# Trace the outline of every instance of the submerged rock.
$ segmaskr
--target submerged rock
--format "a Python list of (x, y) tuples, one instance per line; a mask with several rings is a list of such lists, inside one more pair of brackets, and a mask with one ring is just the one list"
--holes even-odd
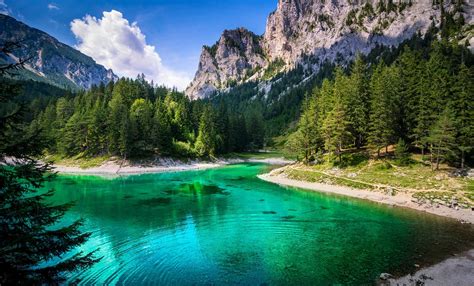
[(387, 273), (381, 273), (379, 277), (380, 279), (385, 281), (386, 280), (391, 279), (389, 278), (393, 278), (393, 276), (391, 274)]
[(157, 197), (155, 198), (148, 199), (142, 200), (140, 200), (138, 204), (141, 205), (152, 206), (150, 207), (156, 206), (167, 205), (171, 203), (171, 198)]

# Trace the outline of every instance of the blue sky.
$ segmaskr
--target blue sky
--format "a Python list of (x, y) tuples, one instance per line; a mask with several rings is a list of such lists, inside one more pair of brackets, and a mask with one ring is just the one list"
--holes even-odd
[[(131, 62), (113, 63), (114, 58), (109, 55), (98, 55), (94, 54), (98, 49), (103, 51), (104, 47), (97, 38), (102, 34), (98, 32), (95, 40), (90, 34), (94, 34), (97, 30), (101, 30), (103, 35), (108, 35), (113, 31), (120, 33), (131, 33), (140, 39), (145, 37), (142, 44), (148, 55), (160, 62), (156, 65), (159, 70), (163, 65), (164, 73), (168, 72), (170, 76), (158, 78), (158, 81), (171, 81), (167, 85), (183, 85), (182, 80), (177, 84), (173, 81), (179, 77), (188, 80), (193, 77), (196, 70), (202, 45), (211, 45), (217, 40), (224, 29), (232, 29), (238, 27), (245, 27), (258, 34), (263, 34), (268, 14), (276, 8), (277, 0), (227, 0), (223, 1), (203, 0), (188, 1), (180, 0), (161, 0), (153, 1), (135, 0), (113, 1), (71, 0), (58, 1), (26, 0), (0, 0), (0, 7), (9, 14), (29, 25), (44, 31), (91, 56), (102, 64), (111, 66), (117, 74), (129, 75), (142, 67), (139, 63), (135, 69), (120, 71)], [(71, 30), (71, 21), (78, 19), (75, 34)], [(157, 57), (146, 46), (154, 46)], [(110, 25), (105, 27), (106, 19), (114, 19)], [(113, 10), (118, 13), (104, 15), (103, 12), (109, 12)], [(83, 18), (87, 15), (94, 17), (87, 21)], [(107, 41), (107, 37), (102, 36), (101, 41)], [(129, 39), (134, 36), (126, 35), (123, 37)], [(154, 80), (157, 75), (150, 74)], [(134, 50), (127, 53), (133, 55)], [(129, 45), (125, 41), (123, 46)], [(149, 57), (143, 61), (150, 61)], [(116, 50), (121, 48), (117, 45)]]

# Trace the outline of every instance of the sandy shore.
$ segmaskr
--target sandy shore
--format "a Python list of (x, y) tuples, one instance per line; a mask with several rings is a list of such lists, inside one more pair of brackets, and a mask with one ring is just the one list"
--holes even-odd
[(474, 249), (467, 252), (434, 265), (420, 270), (414, 274), (395, 279), (390, 279), (384, 284), (389, 285), (427, 285), (425, 286), (434, 285), (450, 285), (467, 286), (474, 285)]
[(412, 195), (408, 193), (398, 192), (394, 196), (375, 191), (359, 189), (354, 189), (349, 187), (302, 181), (287, 178), (278, 168), (267, 174), (259, 175), (258, 177), (263, 180), (281, 185), (301, 188), (321, 192), (331, 193), (368, 200), (385, 204), (411, 208), (420, 211), (422, 211), (441, 216), (453, 218), (463, 222), (474, 223), (474, 211), (466, 209), (461, 209), (457, 210), (441, 205), (437, 207), (425, 205), (421, 205), (413, 201)]
[(122, 162), (118, 160), (112, 160), (106, 162), (100, 166), (85, 169), (75, 166), (53, 165), (55, 171), (64, 174), (76, 174), (99, 175), (124, 175), (150, 173), (172, 172), (194, 170), (201, 170), (220, 167), (224, 165), (247, 162), (268, 163), (266, 164), (283, 165), (293, 162), (282, 158), (268, 158), (266, 159), (219, 159), (215, 161), (207, 162), (198, 160), (185, 162), (171, 159), (159, 159), (152, 163), (142, 164), (137, 163), (133, 164), (129, 162)]

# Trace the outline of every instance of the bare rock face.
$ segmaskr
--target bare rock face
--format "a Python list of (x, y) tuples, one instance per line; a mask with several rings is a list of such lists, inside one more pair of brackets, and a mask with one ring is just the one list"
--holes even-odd
[[(228, 83), (238, 83), (251, 79), (266, 79), (264, 70), (276, 62), (284, 62), (285, 66), (282, 70), (291, 68), (303, 60), (304, 56), (311, 56), (317, 59), (316, 63), (306, 63), (313, 72), (317, 72), (321, 63), (327, 60), (332, 62), (337, 61), (342, 64), (353, 59), (358, 52), (366, 54), (377, 45), (395, 46), (419, 32), (424, 34), (433, 23), (439, 27), (441, 15), (441, 7), (430, 0), (313, 0), (279, 0), (277, 9), (269, 15), (264, 35), (260, 38), (243, 29), (225, 32), (213, 48), (204, 48), (195, 78), (186, 92), (188, 96), (195, 98), (205, 97), (215, 91), (229, 87)], [(467, 25), (474, 23), (471, 6), (467, 5), (463, 10)], [(445, 0), (444, 8), (447, 12), (454, 7), (458, 1), (454, 0)], [(236, 45), (228, 44), (225, 39), (237, 39)], [(472, 36), (467, 41), (472, 43)], [(254, 70), (262, 69), (259, 73)]]
[(49, 83), (58, 86), (68, 88), (89, 88), (93, 85), (105, 83), (118, 78), (113, 72), (98, 64), (90, 57), (85, 55), (73, 48), (60, 42), (53, 37), (39, 30), (33, 28), (6, 15), (0, 14), (0, 43), (7, 42), (16, 42), (20, 43), (20, 47), (12, 51), (8, 58), (0, 58), (0, 61), (15, 62), (21, 59), (29, 59), (26, 64), (26, 70), (21, 72), (20, 76), (24, 79), (32, 79)]
[(261, 45), (262, 38), (243, 28), (233, 30), (225, 30), (218, 42), (211, 47), (205, 46), (203, 47), (198, 69), (194, 80), (185, 92), (192, 97), (201, 97), (206, 96), (217, 90), (226, 88), (242, 82), (249, 78), (265, 65), (266, 62)]

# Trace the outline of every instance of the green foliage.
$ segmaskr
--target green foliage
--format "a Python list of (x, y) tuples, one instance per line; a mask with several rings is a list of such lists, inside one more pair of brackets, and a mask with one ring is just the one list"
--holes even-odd
[(405, 166), (409, 164), (411, 160), (410, 159), (410, 153), (407, 145), (403, 139), (401, 137), (398, 141), (395, 151), (395, 157), (397, 161), (398, 164), (402, 166)]
[[(16, 105), (14, 99), (18, 91), (16, 81), (0, 85), (0, 103), (14, 107), (6, 114), (0, 114), (0, 229), (0, 285), (55, 285), (65, 282), (65, 276), (71, 272), (89, 267), (97, 261), (93, 257), (93, 253), (83, 254), (82, 252), (74, 253), (75, 249), (83, 244), (89, 237), (91, 233), (81, 233), (79, 229), (82, 224), (82, 220), (76, 221), (69, 225), (63, 223), (62, 219), (66, 211), (70, 208), (71, 204), (51, 206), (46, 200), (54, 194), (53, 190), (47, 191), (43, 189), (45, 182), (49, 181), (55, 175), (50, 175), (51, 167), (32, 158), (41, 155), (44, 144), (36, 125), (26, 126), (23, 121), (26, 110), (24, 105)], [(0, 65), (0, 75), (8, 71), (8, 67)], [(2, 52), (1, 57), (5, 56)]]
[[(381, 57), (388, 60), (389, 66), (380, 61), (372, 70), (368, 69), (361, 56), (357, 57), (347, 77), (342, 69), (336, 69), (334, 80), (325, 79), (319, 88), (315, 88), (311, 100), (317, 115), (310, 126), (308, 122), (307, 103), (303, 102), (303, 109), (295, 132), (291, 134), (287, 143), (289, 149), (300, 153), (300, 158), (307, 160), (320, 148), (324, 152), (330, 152), (329, 160), (339, 153), (339, 161), (344, 161), (344, 153), (352, 144), (360, 148), (366, 144), (378, 153), (383, 147), (388, 152), (388, 146), (400, 141), (395, 153), (399, 165), (404, 165), (412, 162), (408, 157), (407, 145), (413, 145), (424, 153), (427, 149), (431, 150), (434, 166), (443, 161), (464, 167), (467, 161), (472, 162), (474, 134), (472, 125), (473, 111), (472, 63), (474, 62), (472, 55), (463, 47), (441, 42), (435, 42), (428, 46), (418, 46), (417, 52), (406, 46), (399, 49), (399, 55), (395, 57)], [(440, 127), (439, 116), (447, 106), (453, 115)], [(319, 134), (323, 136), (325, 143), (323, 147), (306, 139)], [(441, 134), (447, 134), (440, 148), (432, 136), (440, 138)], [(309, 155), (304, 155), (304, 150), (312, 150)], [(451, 132), (453, 125), (456, 132)], [(346, 162), (337, 164), (343, 166)]]
[(432, 160), (431, 158), (432, 167), (434, 163), (437, 171), (440, 163), (451, 156), (455, 156), (455, 138), (456, 132), (454, 122), (453, 112), (447, 107), (443, 112), (439, 118), (434, 124), (431, 129), (427, 141), (430, 147), (431, 154)]
[(387, 67), (383, 64), (379, 64), (376, 69), (371, 79), (371, 95), (372, 93), (371, 104), (370, 121), (368, 142), (370, 147), (377, 150), (378, 155), (381, 148), (393, 143), (396, 136), (396, 108), (398, 105), (398, 95), (397, 88), (399, 80), (398, 71), (395, 67)]
[(282, 71), (282, 69), (285, 65), (285, 63), (283, 59), (279, 58), (275, 60), (268, 65), (264, 72), (263, 79), (266, 80), (273, 78), (276, 75)]
[(324, 119), (322, 129), (324, 141), (326, 150), (327, 150), (335, 155), (339, 156), (339, 162), (343, 161), (341, 156), (344, 146), (345, 148), (352, 138), (352, 136), (349, 130), (349, 124), (346, 108), (340, 98), (336, 98), (334, 106), (332, 110), (328, 114), (326, 118)]
[[(69, 157), (83, 156), (87, 157), (100, 156), (140, 157), (156, 155), (174, 156), (178, 157), (213, 156), (230, 152), (239, 152), (264, 147), (265, 131), (262, 117), (258, 107), (254, 107), (245, 117), (232, 110), (228, 110), (226, 104), (217, 106), (198, 100), (193, 102), (182, 93), (162, 87), (153, 87), (140, 75), (136, 80), (123, 79), (105, 86), (93, 87), (90, 91), (78, 93), (75, 97), (65, 96), (51, 101), (36, 117), (30, 124), (30, 128), (42, 129), (42, 133), (48, 140), (47, 151)], [(249, 135), (245, 131), (249, 129), (257, 131)], [(201, 152), (195, 152), (194, 146), (198, 147)], [(204, 119), (205, 125), (200, 124)]]
[(212, 112), (211, 108), (205, 108), (201, 116), (199, 128), (198, 135), (195, 145), (195, 149), (197, 154), (202, 157), (207, 156), (213, 157), (216, 153), (216, 149), (219, 142), (218, 143), (219, 138), (217, 136), (216, 129)]

